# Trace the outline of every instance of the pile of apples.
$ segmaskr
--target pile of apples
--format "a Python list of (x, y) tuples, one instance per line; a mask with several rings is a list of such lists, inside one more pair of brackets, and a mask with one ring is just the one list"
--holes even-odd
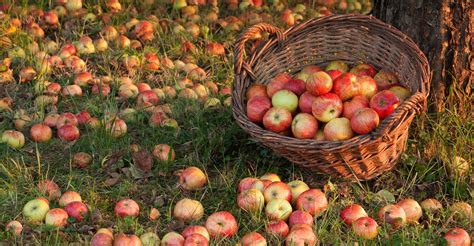
[(399, 84), (398, 79), (394, 73), (382, 69), (378, 73), (372, 65), (364, 63), (355, 66), (349, 70), (348, 64), (343, 61), (332, 61), (325, 67), (324, 72), (320, 67), (313, 65), (306, 66), (293, 77), (286, 73), (280, 73), (270, 80), (267, 85), (256, 83), (251, 85), (246, 92), (247, 101), (246, 114), (250, 121), (258, 124), (262, 124), (265, 129), (287, 136), (292, 136), (299, 139), (310, 139), (332, 141), (341, 141), (349, 139), (357, 135), (369, 134), (379, 125), (380, 121), (390, 116), (401, 103), (411, 95), (410, 91)]

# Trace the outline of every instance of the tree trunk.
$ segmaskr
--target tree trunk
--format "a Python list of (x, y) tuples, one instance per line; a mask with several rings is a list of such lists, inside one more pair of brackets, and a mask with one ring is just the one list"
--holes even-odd
[[(444, 109), (449, 91), (455, 91), (458, 106), (462, 103), (472, 103), (472, 90), (474, 78), (474, 37), (474, 4), (469, 0), (433, 0), (429, 1), (417, 0), (374, 0), (373, 15), (382, 20), (393, 25), (412, 38), (425, 54), (430, 62), (432, 73), (430, 96), (430, 110), (439, 112)], [(468, 115), (473, 112), (459, 112)]]

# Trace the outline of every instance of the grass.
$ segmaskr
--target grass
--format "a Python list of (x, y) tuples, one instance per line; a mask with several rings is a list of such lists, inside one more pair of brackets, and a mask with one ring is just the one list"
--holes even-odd
[[(302, 179), (312, 187), (324, 189), (329, 201), (329, 209), (315, 222), (314, 229), (323, 244), (342, 245), (358, 243), (366, 245), (417, 245), (440, 244), (443, 233), (453, 227), (462, 227), (472, 235), (474, 227), (471, 221), (454, 219), (446, 209), (436, 215), (425, 215), (421, 224), (392, 231), (389, 226), (382, 225), (379, 236), (373, 241), (365, 242), (357, 238), (338, 218), (341, 208), (353, 202), (361, 204), (373, 218), (380, 207), (390, 202), (390, 196), (382, 195), (381, 190), (393, 195), (396, 200), (410, 196), (418, 201), (432, 197), (441, 201), (445, 207), (455, 201), (464, 201), (473, 204), (473, 176), (471, 172), (463, 178), (450, 176), (446, 168), (454, 155), (463, 156), (472, 166), (474, 130), (470, 105), (457, 100), (460, 91), (452, 89), (445, 112), (425, 114), (416, 118), (412, 125), (406, 150), (395, 169), (371, 181), (360, 183), (341, 183), (327, 176), (308, 172), (277, 156), (251, 139), (236, 125), (229, 107), (203, 108), (202, 102), (183, 100), (168, 100), (172, 107), (172, 116), (179, 124), (179, 130), (149, 127), (146, 112), (139, 112), (138, 122), (128, 123), (128, 134), (119, 139), (111, 138), (105, 129), (81, 128), (81, 138), (73, 144), (67, 144), (54, 137), (49, 143), (36, 144), (28, 140), (24, 148), (16, 151), (0, 143), (0, 228), (13, 219), (22, 221), (21, 211), (26, 202), (41, 195), (36, 188), (38, 181), (48, 178), (58, 183), (62, 191), (73, 190), (78, 191), (92, 212), (84, 222), (70, 224), (66, 228), (58, 230), (42, 226), (25, 226), (23, 237), (16, 237), (2, 229), (0, 233), (0, 242), (6, 243), (60, 245), (70, 242), (86, 245), (97, 228), (112, 227), (116, 233), (121, 232), (140, 234), (146, 231), (156, 231), (160, 237), (172, 230), (180, 232), (186, 225), (172, 218), (172, 209), (177, 200), (187, 197), (203, 202), (206, 216), (194, 224), (203, 224), (207, 215), (220, 210), (229, 210), (239, 222), (239, 236), (254, 230), (264, 233), (265, 215), (253, 217), (239, 209), (236, 203), (236, 186), (240, 179), (249, 176), (260, 176), (268, 172), (278, 173), (284, 181)], [(125, 53), (142, 57), (148, 49), (175, 59), (184, 59), (189, 54), (182, 54), (180, 46), (183, 39), (191, 40), (199, 49), (193, 56), (197, 64), (209, 71), (209, 79), (216, 81), (221, 87), (232, 84), (232, 45), (237, 34), (212, 25), (213, 31), (209, 37), (226, 45), (228, 56), (224, 58), (208, 56), (201, 48), (208, 42), (201, 37), (193, 38), (186, 34), (173, 35), (159, 31), (155, 40), (140, 51), (130, 50), (121, 51), (111, 47), (110, 52), (85, 56), (90, 71), (97, 75), (111, 75), (117, 78), (127, 73), (113, 64)], [(61, 99), (57, 107), (58, 112), (68, 111), (76, 113), (85, 109), (95, 116), (101, 118), (108, 114), (133, 105), (133, 100), (122, 102), (112, 96), (102, 97), (87, 94), (81, 98)], [(149, 151), (160, 142), (172, 145), (178, 158), (172, 163), (154, 162), (151, 177), (142, 178), (130, 171), (133, 164), (129, 145), (136, 144)], [(189, 192), (178, 189), (176, 171), (189, 166), (196, 166), (205, 171), (209, 178), (209, 184), (201, 191)], [(50, 108), (38, 110), (31, 101), (35, 80), (28, 84), (0, 85), (15, 101), (15, 106), (39, 115), (38, 122)], [(171, 69), (153, 73), (139, 72), (132, 77), (136, 81), (147, 81), (154, 87), (174, 84), (181, 75)], [(100, 29), (97, 23), (86, 23), (65, 19), (76, 23), (77, 30), (58, 30), (57, 40), (59, 44), (76, 39), (84, 32), (94, 37)], [(141, 215), (135, 219), (117, 219), (113, 214), (114, 203), (123, 198), (132, 198), (141, 206)], [(155, 5), (156, 8), (139, 9), (138, 19), (154, 13), (161, 19), (173, 19), (178, 14), (170, 10), (170, 5)], [(71, 156), (78, 152), (87, 152), (93, 156), (93, 164), (84, 170), (71, 166)], [(65, 85), (71, 83), (74, 74), (62, 73), (45, 74), (45, 79)], [(13, 128), (11, 112), (0, 112), (0, 131)], [(9, 36), (14, 44), (24, 48), (32, 39), (22, 33)], [(126, 23), (133, 14), (131, 10), (113, 16), (111, 24), (116, 25)], [(157, 221), (151, 221), (146, 217), (152, 207), (157, 208), (162, 215)], [(239, 242), (239, 237), (212, 242), (216, 245), (230, 245)], [(119, 181), (113, 185), (106, 185), (112, 172), (119, 175)], [(33, 65), (33, 55), (28, 55), (18, 66)], [(6, 57), (8, 49), (0, 48), (0, 58)], [(281, 243), (278, 239), (268, 238), (271, 246)], [(51, 1), (43, 1), (37, 5), (49, 8)], [(225, 10), (221, 16), (239, 13)], [(86, 6), (91, 10), (96, 2), (89, 2)], [(16, 6), (28, 6), (27, 1), (22, 1)], [(118, 153), (123, 157), (111, 162)], [(57, 207), (57, 201), (51, 201), (53, 207)], [(121, 1), (124, 7), (128, 1)], [(108, 169), (103, 166), (112, 163)], [(2, 97), (7, 95), (0, 91)]]

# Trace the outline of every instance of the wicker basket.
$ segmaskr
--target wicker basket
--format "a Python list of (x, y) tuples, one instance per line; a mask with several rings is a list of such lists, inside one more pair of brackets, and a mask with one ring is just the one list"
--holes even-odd
[[(425, 110), (431, 76), (429, 64), (425, 56), (411, 39), (395, 28), (371, 16), (357, 15), (334, 15), (325, 17), (312, 19), (294, 26), (283, 32), (268, 24), (260, 23), (245, 31), (238, 39), (235, 48), (235, 77), (233, 89), (233, 114), (239, 125), (255, 139), (263, 145), (271, 149), (279, 155), (304, 168), (334, 177), (352, 181), (369, 180), (393, 168), (405, 147), (408, 135), (408, 128), (415, 115)], [(414, 94), (400, 105), (392, 115), (382, 121), (378, 128), (370, 134), (357, 136), (345, 141), (328, 141), (302, 140), (273, 133), (250, 121), (246, 115), (246, 101), (245, 94), (248, 87), (256, 81), (266, 84), (278, 73), (283, 72), (294, 74), (309, 64), (324, 66), (331, 60), (343, 60), (351, 64), (363, 61), (373, 65), (378, 69), (384, 68), (396, 73), (401, 83), (411, 90)], [(262, 32), (273, 34), (269, 39), (261, 44), (244, 58), (246, 43)]]

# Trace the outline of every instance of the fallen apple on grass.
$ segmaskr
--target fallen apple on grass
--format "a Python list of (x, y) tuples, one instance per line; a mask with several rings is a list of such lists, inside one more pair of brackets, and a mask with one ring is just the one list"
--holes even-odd
[(67, 212), (68, 216), (73, 218), (77, 221), (81, 221), (83, 220), (85, 215), (87, 215), (88, 211), (88, 207), (83, 203), (80, 201), (75, 201), (67, 204), (64, 208), (65, 211)]
[(141, 246), (142, 244), (140, 238), (137, 236), (132, 234), (128, 234), (120, 233), (114, 236), (114, 246)]
[(205, 226), (208, 231), (211, 238), (226, 238), (233, 237), (237, 233), (238, 229), (238, 224), (234, 216), (230, 212), (224, 211), (220, 211), (212, 214), (208, 217), (206, 221)]
[(81, 198), (80, 194), (74, 191), (65, 191), (61, 196), (58, 203), (60, 207), (64, 207), (68, 204), (72, 202), (77, 201), (82, 202), (82, 198)]
[(56, 227), (63, 227), (66, 225), (67, 225), (68, 214), (64, 209), (58, 208), (54, 208), (50, 210), (49, 210), (46, 215), (45, 218), (45, 224), (48, 225)]
[(113, 245), (113, 241), (114, 237), (112, 232), (110, 229), (106, 228), (102, 228), (97, 231), (97, 233), (92, 237), (91, 242), (91, 246), (108, 246)]
[(308, 185), (304, 182), (300, 180), (293, 180), (288, 183), (288, 187), (289, 186), (291, 190), (291, 194), (292, 200), (291, 198), (291, 203), (294, 204), (299, 196), (301, 194), (306, 191), (310, 189)]
[(362, 238), (366, 240), (370, 240), (375, 238), (378, 234), (378, 225), (375, 220), (369, 217), (361, 217), (357, 219), (352, 223), (352, 229), (355, 235)]
[(180, 245), (184, 245), (185, 239), (183, 236), (176, 232), (172, 231), (167, 233), (162, 237), (161, 241), (161, 245), (165, 246)]
[(265, 204), (265, 200), (264, 196), (260, 190), (254, 189), (250, 188), (252, 189), (247, 189), (238, 194), (237, 199), (237, 203), (240, 208), (248, 212), (252, 213), (256, 213), (261, 212)]
[(312, 226), (314, 223), (314, 219), (312, 215), (304, 211), (298, 210), (292, 212), (288, 221), (290, 229), (291, 228), (296, 225), (301, 224), (306, 224)]
[(397, 205), (391, 204), (390, 204), (381, 208), (378, 213), (378, 218), (379, 218), (381, 222), (390, 224), (391, 225), (393, 229), (397, 229), (405, 225), (407, 221), (405, 212), (404, 212), (403, 208)]
[(327, 199), (325, 195), (321, 190), (317, 189), (311, 189), (304, 192), (297, 198), (296, 203), (296, 209), (301, 210), (309, 213), (313, 216), (317, 217), (323, 213), (327, 208), (328, 207), (328, 203)]
[(18, 221), (14, 220), (7, 223), (5, 227), (5, 230), (10, 232), (17, 236), (20, 236), (22, 234), (23, 228), (22, 224)]
[(368, 216), (364, 208), (357, 204), (353, 204), (346, 206), (342, 211), (341, 209), (340, 216), (341, 220), (347, 225), (349, 226), (352, 225), (353, 222), (362, 217), (366, 217)]
[(279, 238), (284, 238), (288, 235), (289, 231), (289, 227), (287, 223), (285, 221), (281, 220), (273, 220), (268, 223), (265, 228), (266, 233), (272, 236)]
[(406, 216), (407, 223), (412, 224), (418, 224), (419, 219), (422, 217), (422, 209), (419, 203), (412, 199), (410, 199), (406, 198), (408, 199), (403, 199), (398, 202), (397, 205), (401, 207), (404, 211)]
[(425, 212), (433, 214), (438, 212), (442, 210), (443, 209), (443, 205), (436, 199), (433, 198), (430, 198), (423, 200), (420, 204), (421, 207)]
[(273, 199), (268, 202), (265, 208), (265, 212), (267, 216), (270, 220), (281, 220), (285, 221), (288, 219), (292, 212), (292, 207), (288, 200), (279, 198), (281, 199)]
[(242, 246), (265, 246), (267, 245), (267, 241), (266, 240), (260, 233), (256, 232), (252, 232), (245, 234), (240, 241)]
[(77, 167), (81, 168), (85, 168), (89, 166), (90, 165), (92, 161), (92, 157), (90, 154), (83, 152), (78, 152), (73, 155), (72, 164)]
[(50, 199), (54, 200), (60, 198), (61, 194), (61, 191), (59, 187), (54, 181), (47, 179), (46, 180), (42, 180), (38, 182), (37, 187), (39, 192), (45, 195)]
[(185, 169), (184, 169), (179, 176), (179, 183), (182, 188), (186, 190), (195, 190), (201, 188), (205, 186), (207, 182), (207, 177), (205, 173), (200, 169), (196, 167), (189, 167)]
[(186, 198), (184, 198), (176, 203), (176, 204), (173, 211), (173, 216), (179, 220), (187, 222), (193, 221), (197, 221), (203, 217), (204, 213), (204, 207), (199, 201)]
[(41, 199), (34, 199), (26, 203), (23, 209), (23, 215), (28, 223), (33, 224), (39, 224), (43, 223), (47, 213), (50, 209), (48, 202)]
[(127, 216), (133, 217), (137, 217), (139, 214), (140, 210), (139, 206), (134, 200), (130, 199), (123, 199), (116, 203), (114, 210), (116, 217), (129, 217)]
[(238, 185), (237, 192), (240, 193), (244, 191), (252, 188), (252, 184), (257, 180), (257, 178), (251, 177), (247, 177), (241, 180), (240, 180)]
[(52, 131), (50, 127), (44, 124), (34, 124), (30, 129), (30, 136), (33, 141), (41, 143), (42, 142), (47, 142), (51, 139), (52, 135)]
[(315, 246), (318, 242), (319, 240), (314, 232), (310, 226), (305, 224), (299, 224), (290, 230), (290, 232), (286, 238), (285, 243), (286, 246), (298, 245), (302, 245)]
[(141, 244), (144, 246), (156, 246), (160, 244), (160, 239), (158, 235), (156, 233), (152, 232), (145, 232), (147, 233), (143, 233), (140, 237)]
[(292, 195), (290, 187), (285, 183), (280, 181), (275, 181), (277, 182), (273, 182), (267, 186), (264, 190), (263, 195), (267, 203), (274, 199), (284, 199), (290, 202), (292, 197), (291, 195)]
[(11, 148), (15, 149), (19, 149), (23, 147), (25, 143), (25, 138), (22, 132), (18, 131), (11, 130), (7, 130), (3, 132), (1, 137), (0, 142), (5, 143)]
[(209, 241), (210, 240), (210, 236), (209, 233), (205, 227), (197, 225), (192, 225), (187, 227), (182, 231), (181, 235), (185, 238), (186, 238), (194, 234), (198, 234), (201, 235)]
[(453, 228), (448, 231), (443, 237), (443, 238), (446, 242), (448, 246), (470, 246), (471, 244), (471, 239), (469, 235), (464, 229), (460, 228)]
[(200, 234), (193, 234), (185, 238), (184, 245), (185, 246), (205, 246), (209, 245), (209, 240)]

